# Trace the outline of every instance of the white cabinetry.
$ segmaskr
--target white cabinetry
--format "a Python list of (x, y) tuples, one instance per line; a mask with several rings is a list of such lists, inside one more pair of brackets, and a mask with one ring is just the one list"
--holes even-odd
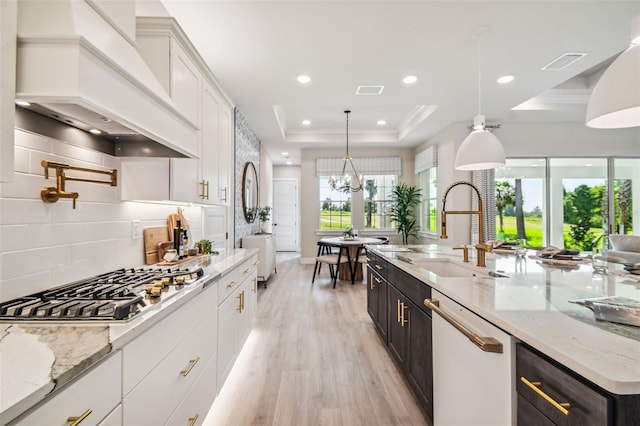
[(8, 182), (13, 180), (14, 168), (14, 133), (15, 109), (16, 53), (17, 7), (17, 0), (2, 0), (0, 4), (0, 182)]
[(266, 281), (274, 270), (276, 269), (276, 237), (272, 234), (259, 234), (246, 237), (242, 239), (242, 248), (255, 248), (259, 249), (258, 258), (259, 263), (257, 266), (257, 277), (259, 281)]
[[(156, 18), (138, 17), (138, 43), (140, 52), (180, 110), (200, 129), (198, 151), (199, 159), (181, 158), (142, 160), (131, 158), (123, 158), (122, 180), (123, 184), (122, 200), (168, 200), (230, 206), (230, 178), (233, 149), (233, 107), (218, 85), (213, 75), (173, 18)], [(157, 175), (157, 168), (168, 171), (168, 177)], [(128, 182), (133, 180), (140, 182), (154, 182), (154, 185), (144, 185)], [(133, 163), (135, 167), (126, 167), (126, 163)], [(162, 194), (166, 198), (156, 198)]]
[[(432, 299), (438, 300), (441, 311), (478, 336), (492, 337), (502, 344), (502, 353), (484, 352), (468, 338), (436, 312), (433, 312), (433, 377), (434, 425), (464, 425), (468, 424), (494, 426), (515, 424), (514, 345), (512, 337), (467, 309), (432, 289)], [(461, 400), (464, 404), (461, 410)]]
[(218, 391), (221, 388), (233, 365), (238, 354), (251, 330), (252, 323), (257, 311), (257, 301), (256, 256), (253, 256), (239, 267), (222, 277), (219, 284), (218, 333)]
[[(47, 400), (24, 417), (20, 418), (14, 425), (52, 425), (68, 426), (72, 418), (84, 417), (83, 425), (97, 424), (116, 408), (120, 402), (121, 396), (121, 352), (116, 352), (105, 361), (101, 363), (82, 377)], [(121, 424), (117, 415), (108, 423), (117, 425)]]
[[(201, 375), (215, 375), (215, 365), (210, 361), (215, 360), (217, 345), (217, 292), (216, 285), (212, 284), (187, 305), (156, 325), (147, 332), (123, 348), (123, 423), (127, 425), (164, 424), (177, 408), (181, 401), (190, 391)], [(196, 412), (206, 412), (215, 398), (215, 393), (211, 392), (201, 398), (200, 404), (195, 400), (186, 401), (184, 409)], [(213, 367), (213, 372), (206, 370)]]

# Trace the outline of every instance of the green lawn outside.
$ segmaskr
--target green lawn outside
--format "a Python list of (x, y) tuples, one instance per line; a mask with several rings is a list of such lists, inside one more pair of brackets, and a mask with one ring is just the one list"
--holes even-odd
[[(542, 218), (525, 218), (525, 233), (527, 241), (527, 245), (530, 247), (542, 247), (543, 243), (542, 236), (543, 232), (542, 227)], [(514, 216), (505, 216), (503, 221), (504, 225), (504, 235), (500, 235), (498, 231), (499, 225), (499, 217), (496, 215), (496, 233), (498, 239), (512, 241), (516, 239), (517, 232), (516, 219)], [(570, 224), (563, 224), (563, 232), (566, 239), (570, 230)], [(596, 228), (591, 228), (591, 231), (595, 237), (602, 232), (602, 229)]]

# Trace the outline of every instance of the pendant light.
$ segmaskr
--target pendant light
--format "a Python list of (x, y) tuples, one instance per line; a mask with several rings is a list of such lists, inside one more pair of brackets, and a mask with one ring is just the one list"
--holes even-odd
[(363, 177), (357, 173), (351, 157), (349, 154), (348, 134), (349, 130), (349, 118), (350, 110), (345, 110), (344, 112), (346, 116), (346, 154), (343, 158), (344, 162), (343, 163), (342, 173), (340, 177), (332, 176), (329, 180), (329, 182), (331, 189), (343, 192), (357, 192), (363, 189), (363, 185), (362, 183)]
[(473, 170), (477, 170), (494, 169), (505, 165), (505, 154), (501, 143), (491, 132), (486, 129), (485, 120), (485, 116), (481, 114), (481, 46), (480, 39), (487, 30), (487, 27), (482, 27), (475, 31), (475, 36), (478, 40), (478, 114), (474, 118), (474, 122), (472, 131), (464, 140), (456, 153), (455, 164), (455, 169), (468, 171)]
[(629, 47), (608, 67), (594, 87), (587, 107), (586, 122), (587, 127), (606, 129), (623, 128), (640, 126), (640, 14), (631, 21), (631, 42)]

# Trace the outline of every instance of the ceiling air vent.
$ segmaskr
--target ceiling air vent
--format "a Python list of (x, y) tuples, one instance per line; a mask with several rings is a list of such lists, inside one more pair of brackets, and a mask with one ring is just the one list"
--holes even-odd
[(358, 95), (380, 95), (385, 87), (382, 85), (369, 85), (367, 86), (358, 86), (356, 93)]
[(555, 71), (562, 70), (569, 66), (583, 57), (586, 56), (586, 53), (577, 53), (565, 53), (548, 64), (541, 69), (544, 70), (548, 70)]

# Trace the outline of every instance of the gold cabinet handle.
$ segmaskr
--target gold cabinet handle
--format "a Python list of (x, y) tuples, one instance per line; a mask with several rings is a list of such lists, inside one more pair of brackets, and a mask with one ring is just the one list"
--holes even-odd
[(383, 281), (382, 280), (374, 276), (375, 277), (373, 277), (375, 281), (379, 284)]
[(202, 187), (202, 193), (200, 194), (199, 195), (201, 199), (207, 199), (209, 198), (208, 193), (208, 182), (209, 181), (201, 180), (200, 184)]
[(521, 376), (520, 379), (525, 385), (531, 389), (549, 403), (557, 409), (566, 416), (569, 416), (569, 410), (567, 409), (571, 407), (570, 403), (565, 402), (559, 403), (552, 398), (540, 389), (539, 388), (543, 384), (538, 381), (531, 382), (523, 376)]
[(257, 277), (254, 277), (253, 280), (254, 285), (253, 288), (253, 292), (256, 293), (257, 291)]
[(222, 198), (222, 201), (225, 202), (227, 201), (227, 187), (223, 187), (222, 190), (222, 191), (224, 195)]
[(503, 346), (501, 342), (492, 337), (481, 337), (472, 332), (446, 313), (440, 309), (438, 300), (434, 299), (424, 299), (424, 305), (439, 315), (445, 320), (469, 339), (473, 343), (483, 351), (495, 353), (503, 353)]
[(194, 426), (199, 417), (199, 414), (197, 414), (193, 417), (192, 418), (188, 418), (189, 424), (188, 426)]
[(208, 201), (209, 197), (209, 181), (206, 181), (206, 186), (205, 184), (206, 190), (206, 198)]
[(248, 268), (244, 270), (243, 273), (246, 274), (250, 271), (250, 268)]
[(200, 358), (201, 357), (197, 357), (194, 359), (189, 360), (189, 364), (190, 363), (187, 369), (179, 371), (185, 377), (188, 375), (193, 368), (198, 362)]
[(238, 308), (237, 306), (236, 311), (238, 311), (240, 314), (242, 311), (242, 293), (239, 293), (236, 297), (238, 300)]
[(409, 322), (407, 321), (409, 320), (405, 319), (405, 310), (409, 307), (402, 302), (401, 305), (402, 310), (401, 311), (401, 319), (400, 323), (403, 328), (405, 324)]
[(374, 277), (373, 273), (369, 274), (371, 275), (370, 280), (370, 288), (372, 291), (375, 287), (374, 282)]
[(260, 262), (261, 261), (257, 260), (252, 264), (255, 266), (259, 264)]
[(228, 288), (229, 288), (233, 287), (236, 283), (235, 281), (231, 281), (230, 283), (225, 286)]
[(241, 293), (241, 307), (242, 311), (241, 312), (245, 309), (245, 292), (244, 289)]
[(397, 301), (397, 322), (400, 323), (401, 323), (401, 302), (399, 298)]
[(71, 422), (70, 426), (75, 426), (79, 425), (82, 421), (92, 413), (92, 409), (87, 409), (83, 414), (78, 417), (68, 417), (66, 421)]
[(385, 268), (382, 266), (378, 265), (374, 265), (375, 268), (379, 270), (383, 270)]

